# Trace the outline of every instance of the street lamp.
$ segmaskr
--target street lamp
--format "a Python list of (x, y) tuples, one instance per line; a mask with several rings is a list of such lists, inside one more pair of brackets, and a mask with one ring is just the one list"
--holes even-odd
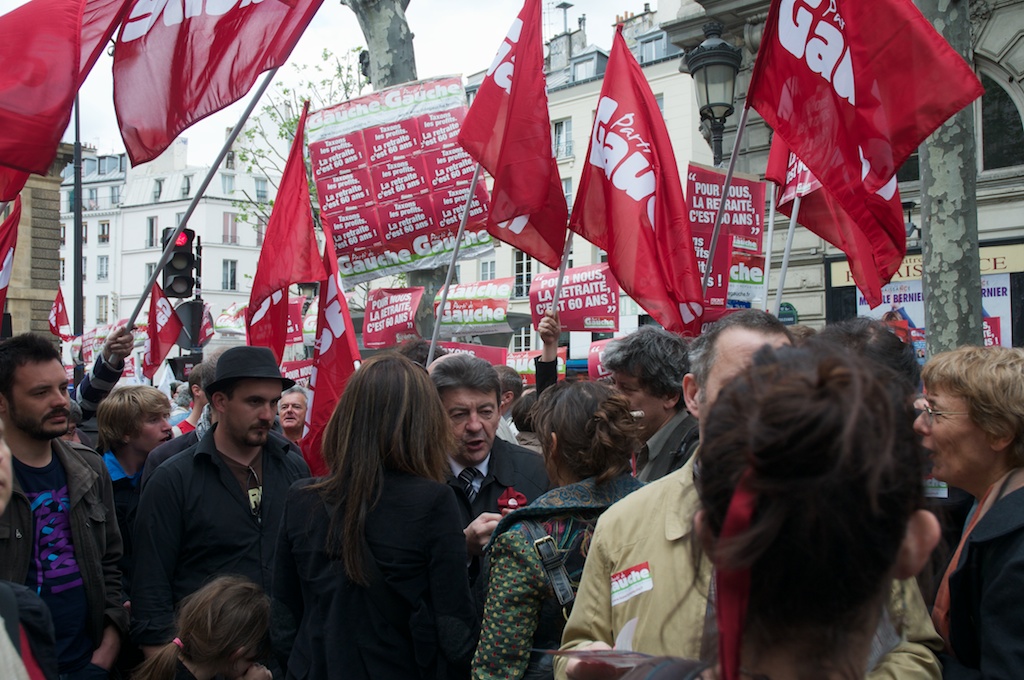
[(742, 49), (732, 45), (721, 38), (724, 27), (721, 22), (712, 21), (702, 25), (706, 40), (685, 54), (686, 64), (695, 85), (701, 118), (709, 121), (712, 134), (712, 145), (715, 167), (722, 164), (722, 142), (726, 118), (734, 112), (736, 77), (742, 61)]

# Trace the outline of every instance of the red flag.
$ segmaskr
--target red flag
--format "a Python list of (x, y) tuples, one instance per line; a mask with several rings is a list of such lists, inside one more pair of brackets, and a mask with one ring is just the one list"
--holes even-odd
[[(873, 308), (882, 303), (881, 289), (900, 265), (905, 253), (905, 232), (902, 226), (902, 207), (898, 190), (894, 190), (886, 200), (877, 194), (868, 194), (862, 185), (851, 188), (870, 209), (862, 211), (860, 220), (869, 220), (867, 229), (864, 222), (854, 219), (784, 143), (780, 136), (773, 139), (766, 177), (775, 182), (779, 174), (780, 158), (786, 158), (786, 170), (780, 174), (784, 183), (779, 187), (778, 211), (788, 216), (792, 215), (794, 197), (802, 197), (797, 221), (809, 230), (846, 253), (854, 281)], [(888, 235), (890, 230), (877, 222), (881, 218), (891, 225), (899, 223), (902, 239), (896, 240), (881, 237), (870, 239), (868, 233)]]
[(474, 99), (461, 128), (458, 143), (494, 177), (487, 229), (493, 236), (515, 246), (552, 268), (559, 266), (566, 235), (567, 208), (552, 150), (551, 125), (548, 112), (544, 66), (540, 0), (526, 0), (520, 13), (507, 34)]
[(75, 95), (119, 22), (125, 8), (125, 0), (33, 0), (0, 17), (0, 63), (5, 64), (0, 76), (0, 157), (3, 161), (0, 171), (0, 200), (10, 200), (23, 188), (29, 172), (45, 175), (56, 157), (57, 147), (70, 119)]
[(71, 330), (71, 324), (68, 316), (64, 299), (61, 288), (58, 284), (58, 289), (56, 295), (49, 317), (49, 325), (51, 333), (65, 341), (73, 340), (74, 336)]
[(173, 345), (176, 343), (183, 328), (182, 322), (159, 286), (154, 282), (149, 308), (147, 335), (145, 342), (142, 372), (145, 377), (151, 380)]
[(135, 0), (115, 45), (113, 70), (115, 107), (126, 148), (133, 165), (151, 160), (160, 154), (185, 128), (236, 101), (248, 91), (260, 73), (283, 64), (323, 0), (252, 0), (184, 3), (178, 2)]
[(306, 433), (301, 444), (303, 455), (314, 477), (325, 475), (329, 472), (321, 452), (322, 435), (348, 379), (358, 367), (360, 356), (353, 326), (346, 300), (341, 288), (341, 283), (331, 235), (325, 244), (323, 264), (329, 275), (321, 284), (313, 365), (309, 386), (311, 394), (307, 412)]
[[(926, 137), (945, 120), (982, 94), (982, 87), (970, 67), (933, 28), (909, 0), (881, 0), (871, 3), (840, 0), (813, 5), (800, 0), (776, 0), (771, 6), (747, 99), (813, 174), (861, 233), (855, 240), (873, 244), (874, 278), (886, 283), (906, 253), (903, 217), (891, 209), (896, 191), (895, 172)], [(876, 294), (881, 284), (864, 280), (862, 291), (870, 297)]]
[(304, 106), (269, 221), (246, 312), (247, 341), (250, 345), (268, 347), (273, 351), (278, 362), (282, 361), (287, 335), (288, 311), (288, 288), (292, 283), (319, 281), (325, 279), (326, 275), (316, 242), (303, 150), (305, 123), (309, 105), (308, 100)]
[(608, 62), (588, 153), (569, 227), (608, 253), (608, 265), (624, 290), (665, 328), (677, 332), (694, 332), (703, 310), (700, 279), (675, 158), (664, 121), (640, 67), (626, 45), (619, 26)]
[(13, 208), (10, 214), (0, 226), (0, 314), (4, 313), (9, 284), (13, 269), (13, 262), (17, 241), (19, 224), (21, 215), (21, 206), (20, 195), (15, 200)]

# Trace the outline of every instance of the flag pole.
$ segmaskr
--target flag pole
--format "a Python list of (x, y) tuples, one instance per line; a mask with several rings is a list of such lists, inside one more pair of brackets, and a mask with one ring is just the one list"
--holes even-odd
[(574, 232), (571, 230), (566, 230), (568, 231), (561, 261), (553, 299), (550, 308), (553, 313), (557, 314), (558, 306), (563, 285), (569, 257), (571, 252)]
[(748, 119), (749, 107), (744, 105), (738, 125), (736, 135), (720, 197), (719, 206), (711, 238), (706, 266), (702, 284), (702, 296), (706, 297), (708, 287), (712, 272), (712, 265), (715, 255), (723, 218), (726, 199), (735, 169), (741, 140)]
[(764, 276), (762, 298), (763, 302), (762, 311), (768, 311), (769, 303), (769, 278), (771, 269), (772, 259), (773, 239), (774, 225), (776, 214), (777, 190), (773, 183), (768, 182), (771, 187), (770, 192), (769, 214), (768, 221), (765, 248), (764, 250), (765, 258)]
[(240, 117), (238, 122), (231, 131), (211, 167), (196, 192), (179, 223), (169, 238), (164, 250), (131, 315), (127, 320), (126, 327), (130, 329), (134, 327), (135, 322), (157, 279), (171, 258), (176, 240), (185, 228), (190, 217), (193, 213), (235, 140), (260, 99), (272, 82), (279, 68), (275, 68), (269, 71)]
[(426, 365), (429, 366), (435, 356), (440, 330), (440, 320), (445, 307), (450, 286), (454, 273), (458, 256), (466, 226), (470, 209), (481, 172), (481, 164), (477, 164), (469, 189), (453, 250), (451, 260), (442, 290), (442, 297), (436, 309), (431, 342), (428, 353)]
[(779, 281), (777, 287), (774, 309), (774, 315), (778, 317), (781, 307), (781, 303), (782, 293), (784, 288), (795, 231), (795, 227), (802, 197), (798, 194), (794, 200), (792, 212), (788, 228), (787, 239), (780, 270)]

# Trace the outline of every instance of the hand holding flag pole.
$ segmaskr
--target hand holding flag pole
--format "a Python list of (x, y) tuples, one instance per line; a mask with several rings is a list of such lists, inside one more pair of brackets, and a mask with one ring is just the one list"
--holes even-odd
[(187, 223), (230, 149), (259, 100), (273, 81), (278, 69), (274, 68), (267, 72), (266, 76), (232, 130), (188, 206), (182, 218), (169, 238), (164, 250), (133, 311), (125, 324), (129, 329), (133, 328), (141, 310), (163, 269), (171, 259), (177, 238), (186, 227)]
[(481, 165), (478, 161), (468, 191), (463, 213), (452, 253), (452, 257), (442, 290), (442, 297), (435, 311), (435, 318), (431, 342), (426, 363), (428, 367), (434, 359), (440, 332), (440, 321), (444, 311), (451, 282), (453, 278), (457, 260), (468, 219), (470, 209), (481, 172)]

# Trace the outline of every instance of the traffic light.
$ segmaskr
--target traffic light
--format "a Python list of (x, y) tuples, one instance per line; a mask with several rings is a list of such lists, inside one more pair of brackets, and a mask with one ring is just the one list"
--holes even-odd
[[(162, 271), (162, 287), (165, 295), (170, 298), (188, 298), (192, 296), (195, 284), (194, 271), (196, 262), (193, 245), (195, 238), (195, 231), (186, 228), (178, 236), (174, 244), (171, 257)], [(169, 239), (175, 230), (170, 227), (163, 230), (162, 244), (165, 250)]]

